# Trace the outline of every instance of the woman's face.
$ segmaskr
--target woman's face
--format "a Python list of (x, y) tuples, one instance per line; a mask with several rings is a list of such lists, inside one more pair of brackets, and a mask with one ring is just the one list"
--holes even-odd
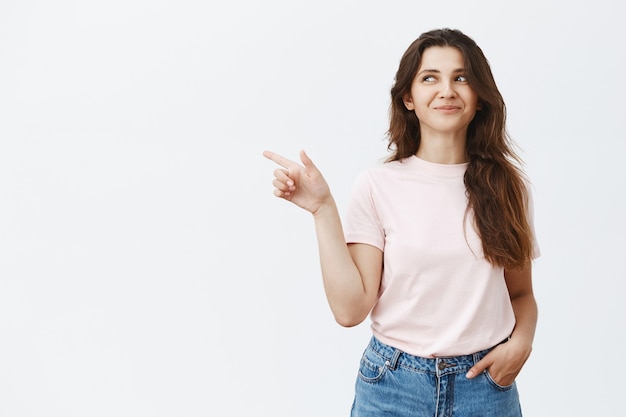
[(468, 125), (474, 117), (477, 108), (478, 96), (469, 84), (465, 74), (463, 55), (460, 50), (454, 47), (443, 47), (433, 46), (424, 50), (420, 66), (412, 84), (410, 93), (404, 97), (404, 103), (407, 109), (414, 111), (420, 123), (420, 133), (422, 137), (429, 134), (439, 134), (466, 135)]

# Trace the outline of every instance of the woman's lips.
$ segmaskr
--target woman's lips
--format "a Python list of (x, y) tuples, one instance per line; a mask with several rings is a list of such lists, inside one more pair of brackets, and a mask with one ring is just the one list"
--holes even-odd
[(449, 113), (455, 112), (460, 110), (461, 108), (457, 106), (436, 106), (435, 109), (442, 112)]

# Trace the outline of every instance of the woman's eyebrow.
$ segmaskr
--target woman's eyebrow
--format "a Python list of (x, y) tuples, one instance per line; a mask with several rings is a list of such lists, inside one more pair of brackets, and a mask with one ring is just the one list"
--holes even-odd
[[(424, 69), (420, 71), (419, 70), (418, 75), (424, 73), (441, 73), (441, 71), (437, 69)], [(452, 71), (454, 73), (461, 73), (465, 72), (465, 69), (463, 68), (458, 68)]]

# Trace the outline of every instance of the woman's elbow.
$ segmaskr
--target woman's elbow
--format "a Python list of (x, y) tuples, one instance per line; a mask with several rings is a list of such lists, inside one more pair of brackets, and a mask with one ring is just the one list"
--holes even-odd
[(367, 314), (363, 315), (362, 314), (346, 313), (334, 313), (335, 320), (340, 326), (348, 328), (357, 326), (363, 322), (367, 316)]

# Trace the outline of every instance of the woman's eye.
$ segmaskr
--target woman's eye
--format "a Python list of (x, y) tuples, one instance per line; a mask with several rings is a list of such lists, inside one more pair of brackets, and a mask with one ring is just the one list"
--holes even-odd
[(424, 76), (423, 79), (424, 82), (433, 82), (435, 79), (435, 77), (431, 75), (426, 75), (428, 76)]
[(467, 82), (467, 77), (465, 76), (457, 76), (456, 80), (462, 82)]

